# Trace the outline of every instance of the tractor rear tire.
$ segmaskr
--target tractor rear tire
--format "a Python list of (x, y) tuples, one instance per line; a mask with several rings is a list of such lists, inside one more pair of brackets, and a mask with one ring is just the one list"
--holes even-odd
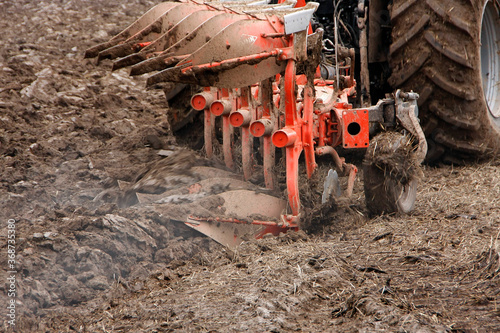
[(500, 146), (500, 46), (498, 42), (500, 35), (499, 4), (498, 0), (394, 0), (390, 9), (392, 26), (392, 42), (390, 48), (390, 64), (392, 72), (389, 82), (394, 89), (412, 90), (420, 94), (419, 107), (421, 123), (429, 143), (428, 162), (461, 162), (465, 160), (486, 158), (496, 155)]

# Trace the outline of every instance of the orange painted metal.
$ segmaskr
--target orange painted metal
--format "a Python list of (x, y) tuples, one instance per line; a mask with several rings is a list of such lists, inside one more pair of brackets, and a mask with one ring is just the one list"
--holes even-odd
[(232, 112), (231, 111), (230, 117), (229, 117), (231, 125), (235, 127), (245, 127), (249, 126), (252, 119), (252, 112), (247, 108), (241, 108)]
[(195, 110), (200, 111), (204, 111), (204, 133), (205, 151), (208, 158), (213, 158), (213, 142), (215, 123), (215, 118), (210, 111), (210, 107), (216, 97), (210, 87), (206, 87), (202, 93), (197, 94), (192, 97), (191, 101), (191, 105)]
[(313, 102), (314, 104), (313, 96), (314, 98), (313, 86), (307, 83), (304, 88), (304, 100), (302, 113), (303, 115), (303, 124), (302, 128), (303, 132), (303, 147), (305, 155), (306, 169), (308, 178), (311, 178), (313, 173), (317, 166), (315, 159), (315, 150), (313, 138), (314, 132), (313, 128), (314, 124), (313, 115), (314, 117)]
[(275, 146), (279, 148), (289, 147), (294, 145), (297, 140), (298, 136), (298, 135), (294, 128), (290, 127), (285, 127), (279, 130), (278, 130), (273, 134), (272, 141)]
[(253, 150), (253, 139), (251, 135), (249, 126), (254, 117), (254, 111), (251, 106), (249, 100), (251, 96), (249, 87), (245, 87), (240, 89), (239, 103), (242, 107), (240, 109), (230, 115), (230, 120), (232, 125), (236, 124), (242, 127), (241, 128), (242, 161), (243, 172), (245, 180), (249, 180), (252, 175), (253, 160), (252, 156)]
[(250, 125), (250, 129), (251, 133), (254, 137), (261, 137), (265, 136), (267, 137), (271, 135), (274, 130), (274, 127), (273, 123), (270, 118), (262, 118), (255, 121)]
[[(300, 203), (298, 183), (299, 157), (303, 148), (301, 137), (302, 137), (302, 126), (300, 116), (297, 111), (296, 94), (295, 88), (296, 80), (296, 65), (295, 60), (291, 59), (287, 64), (284, 78), (285, 84), (285, 126), (289, 131), (291, 133), (296, 132), (296, 139), (286, 146), (286, 162), (287, 188), (288, 200), (293, 216), (299, 216), (300, 212)], [(291, 223), (291, 221), (285, 216), (285, 222)], [(293, 43), (293, 36), (290, 37), (291, 43)]]
[(342, 110), (342, 130), (343, 134), (342, 136), (343, 142), (342, 144), (344, 148), (367, 148), (369, 144), (369, 113), (367, 109), (349, 109), (345, 110)]
[(213, 115), (210, 111), (209, 109), (205, 109), (204, 112), (204, 134), (205, 150), (207, 158), (212, 158), (213, 156), (213, 140), (215, 123), (215, 119)]
[(204, 110), (210, 107), (214, 99), (214, 97), (210, 90), (211, 89), (208, 89), (201, 93), (194, 95), (191, 100), (191, 105), (195, 110), (200, 111)]
[[(232, 106), (231, 101), (228, 100), (230, 99), (222, 99), (215, 101), (211, 104), (210, 109), (211, 113), (217, 116), (229, 115), (231, 112)], [(224, 90), (227, 91), (227, 89)]]
[(226, 166), (230, 169), (234, 169), (234, 162), (232, 154), (232, 144), (233, 128), (229, 119), (231, 112), (233, 109), (233, 104), (236, 104), (230, 98), (229, 89), (220, 89), (220, 98), (210, 104), (210, 111), (213, 116), (222, 116), (222, 124), (223, 146), (224, 161)]
[(272, 143), (272, 134), (278, 127), (278, 121), (276, 113), (278, 111), (273, 102), (273, 83), (271, 79), (268, 79), (261, 82), (258, 91), (257, 97), (260, 101), (261, 112), (258, 115), (259, 119), (253, 122), (250, 126), (251, 134), (255, 137), (262, 137), (263, 163), (264, 180), (266, 188), (272, 189), (276, 189), (276, 178), (274, 174), (275, 162), (275, 148)]

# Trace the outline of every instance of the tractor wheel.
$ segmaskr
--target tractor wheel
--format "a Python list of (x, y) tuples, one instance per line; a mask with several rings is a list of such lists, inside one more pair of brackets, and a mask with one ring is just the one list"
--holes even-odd
[(388, 81), (394, 89), (398, 88), (408, 91), (412, 90), (420, 94), (419, 105), (421, 123), (429, 143), (428, 162), (444, 161), (457, 162), (472, 158), (485, 158), (496, 154), (500, 146), (500, 43), (499, 0), (394, 0), (391, 10), (392, 32), (392, 43), (390, 47), (390, 64), (393, 72)]
[(370, 215), (376, 215), (398, 213), (407, 214), (413, 210), (416, 199), (419, 167), (413, 155), (413, 150), (412, 140), (408, 137), (396, 132), (384, 132), (373, 138), (367, 151), (363, 165), (365, 198), (367, 207)]

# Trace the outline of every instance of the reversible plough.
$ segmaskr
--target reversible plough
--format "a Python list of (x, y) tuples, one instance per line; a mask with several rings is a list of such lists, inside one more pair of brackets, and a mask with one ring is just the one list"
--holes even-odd
[[(381, 100), (373, 107), (362, 101), (359, 108), (353, 107), (360, 98), (355, 78), (355, 51), (335, 44), (334, 63), (324, 62), (322, 29), (311, 32), (310, 20), (319, 4), (288, 1), (272, 6), (264, 1), (240, 2), (182, 0), (159, 4), (110, 41), (87, 50), (86, 57), (98, 57), (99, 61), (107, 58), (114, 59), (113, 70), (131, 66), (131, 76), (154, 72), (147, 80), (147, 86), (155, 86), (166, 82), (178, 85), (198, 85), (203, 90), (191, 97), (191, 108), (204, 113), (204, 131), (205, 153), (208, 158), (213, 157), (216, 126), (221, 127), (223, 159), (228, 169), (234, 169), (235, 130), (239, 132), (238, 139), (241, 146), (241, 165), (245, 180), (251, 179), (254, 168), (254, 153), (258, 147), (262, 156), (265, 187), (276, 189), (275, 162), (275, 148), (282, 148), (286, 161), (286, 185), (288, 202), (286, 206), (264, 194), (256, 202), (246, 203), (244, 197), (233, 197), (243, 206), (253, 205), (262, 206), (275, 201), (277, 216), (255, 217), (260, 207), (242, 217), (213, 217), (189, 216), (187, 224), (209, 235), (225, 245), (235, 245), (244, 231), (240, 228), (257, 225), (262, 228), (254, 235), (259, 237), (266, 233), (276, 234), (292, 229), (297, 230), (301, 212), (299, 193), (299, 158), (302, 154), (308, 178), (312, 176), (317, 167), (316, 156), (331, 155), (339, 174), (348, 177), (346, 196), (351, 194), (358, 169), (340, 157), (334, 147), (350, 148), (367, 148), (370, 143), (370, 133), (379, 128), (402, 130), (415, 139), (412, 151), (419, 164), (426, 154), (426, 143), (417, 119), (417, 94), (397, 92), (394, 97)], [(400, 184), (397, 196), (387, 194), (387, 199), (395, 202), (396, 210), (405, 212), (404, 205), (396, 205), (406, 191), (415, 191), (409, 184)], [(213, 231), (222, 225), (227, 225), (224, 232)]]

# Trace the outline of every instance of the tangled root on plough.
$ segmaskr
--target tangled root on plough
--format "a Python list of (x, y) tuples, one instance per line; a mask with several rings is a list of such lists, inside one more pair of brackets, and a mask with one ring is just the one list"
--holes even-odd
[(408, 184), (412, 180), (420, 177), (422, 173), (420, 163), (417, 161), (414, 153), (415, 149), (414, 138), (409, 136), (402, 136), (396, 132), (386, 132), (377, 136), (370, 142), (370, 146), (367, 151), (365, 159), (365, 163), (371, 164), (384, 171), (385, 175), (404, 185)]

